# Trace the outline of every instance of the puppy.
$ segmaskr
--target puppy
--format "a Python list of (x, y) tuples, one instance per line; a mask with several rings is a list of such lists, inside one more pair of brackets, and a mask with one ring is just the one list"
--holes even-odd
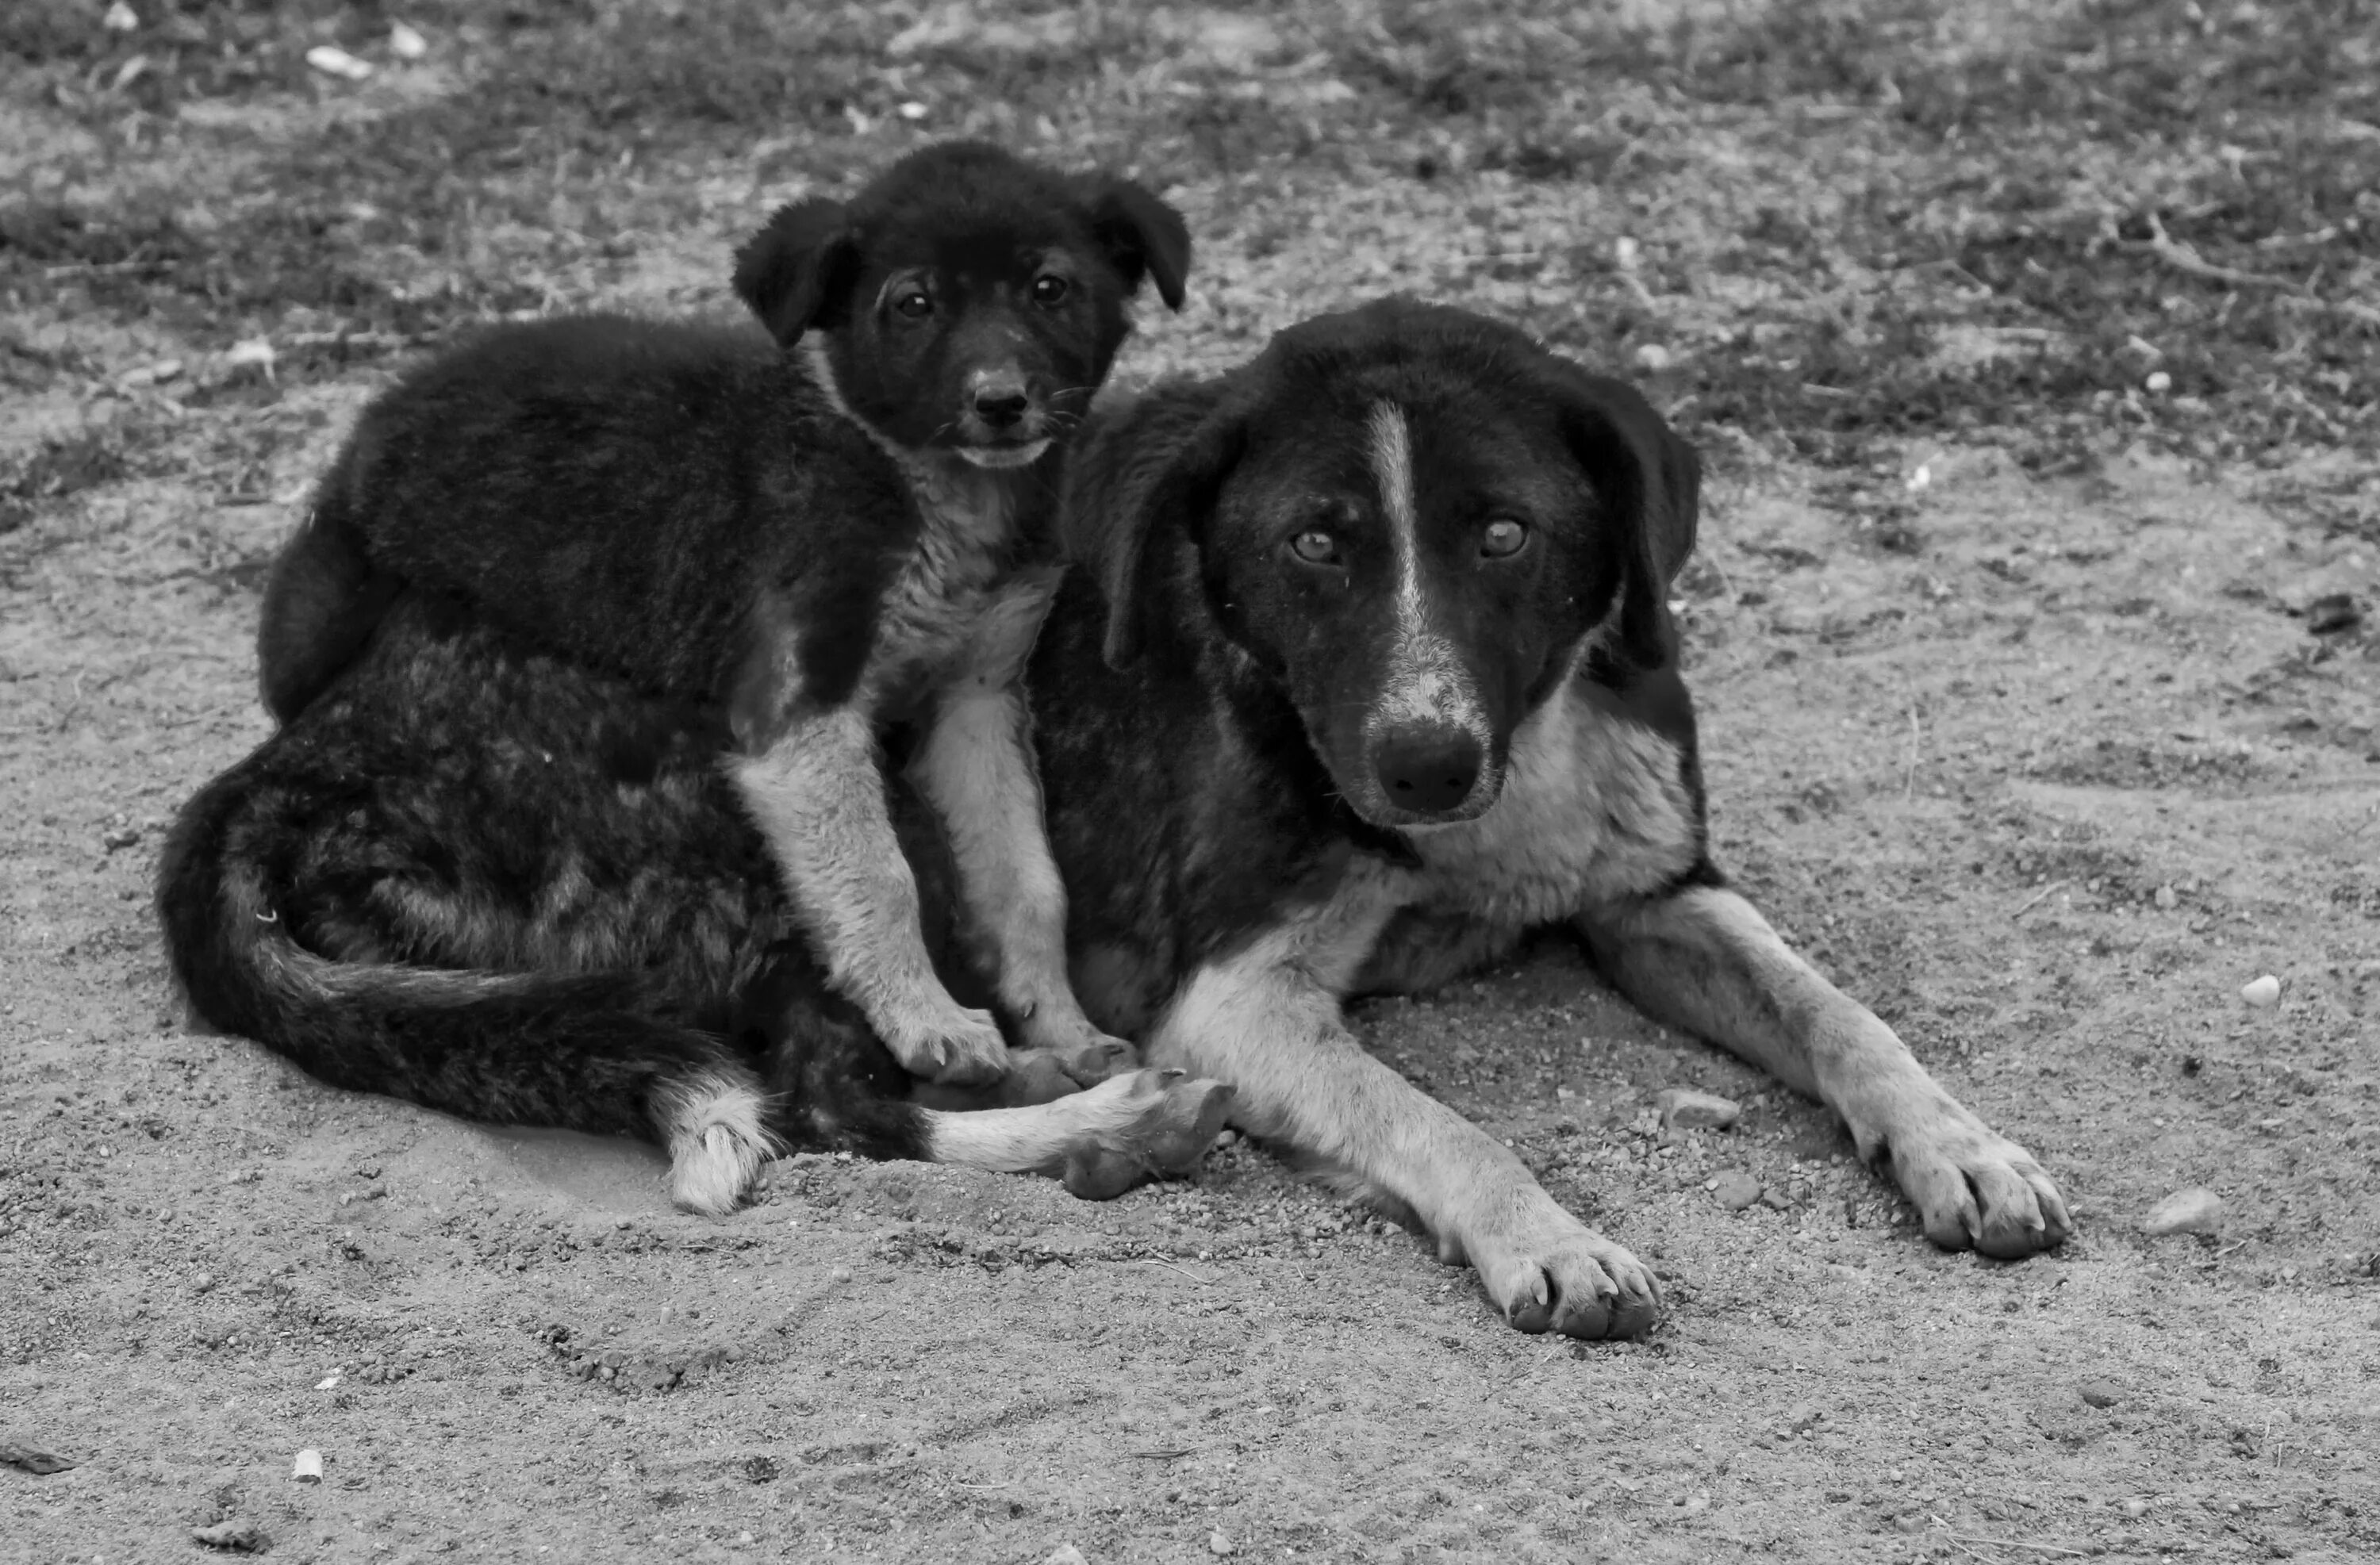
[[(946, 827), (968, 926), (997, 977), (994, 996), (1038, 1065), (1095, 1081), (1131, 1057), (1087, 1021), (1065, 979), (1063, 892), (1047, 851), (1018, 677), (1058, 577), (1051, 483), (1059, 451), (1130, 329), (1125, 303), (1146, 280), (1178, 309), (1190, 250), (1181, 216), (1132, 181), (1053, 174), (983, 144), (956, 142), (910, 154), (847, 203), (818, 199), (785, 207), (737, 254), (735, 289), (773, 336), (589, 316), (498, 328), (410, 376), (368, 408), (269, 582), (259, 649), (266, 704), (287, 723), (336, 682), (407, 591), (452, 598), (516, 640), (668, 700), (712, 704), (725, 718), (720, 755), (827, 972), (906, 1071), (962, 1086), (1001, 1079), (1012, 1059), (991, 1013), (959, 1004), (937, 977), (920, 935), (917, 891), (888, 816), (878, 746), (889, 728), (915, 733), (907, 774)], [(736, 1129), (732, 1166), (678, 1180), (689, 1204), (717, 1209), (750, 1179), (759, 1144)], [(755, 1112), (735, 1090), (686, 1106), (678, 1119), (749, 1127)]]

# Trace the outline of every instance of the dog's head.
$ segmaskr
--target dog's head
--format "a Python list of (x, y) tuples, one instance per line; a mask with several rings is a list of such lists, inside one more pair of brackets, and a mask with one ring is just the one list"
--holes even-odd
[(1130, 329), (1126, 302), (1147, 278), (1170, 308), (1180, 309), (1191, 247), (1181, 214), (1136, 184), (1115, 176), (1057, 175), (981, 142), (930, 146), (900, 160), (847, 203), (817, 198), (784, 207), (736, 255), (735, 290), (785, 348), (816, 332), (832, 387), (846, 407), (889, 442), (912, 450), (946, 452), (986, 467), (1025, 467), (1076, 423)]
[(1610, 672), (1657, 669), (1675, 655), (1667, 587), (1694, 545), (1696, 457), (1632, 388), (1585, 372), (1511, 329), (1466, 312), (1391, 299), (1284, 330), (1255, 361), (1221, 380), (1158, 390), (1106, 420), (1069, 465), (1065, 522), (1070, 552), (1098, 574), (1110, 609), (1105, 655), (1113, 666), (1220, 642), (1287, 696), (1343, 798), (1374, 825), (1408, 828), (1474, 819), (1499, 798), (1512, 733), (1595, 649)]

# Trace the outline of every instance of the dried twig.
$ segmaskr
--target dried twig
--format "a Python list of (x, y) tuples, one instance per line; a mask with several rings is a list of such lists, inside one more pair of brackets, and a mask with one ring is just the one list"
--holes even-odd
[(2151, 237), (2142, 245), (2165, 264), (2188, 275), (2240, 287), (2265, 288), (2278, 291), (2289, 302), (2303, 307), (2334, 311), (2366, 324), (2380, 325), (2380, 309), (2350, 300), (2323, 298), (2289, 279), (2229, 267), (2208, 261), (2190, 246), (2170, 237), (2158, 215), (2153, 211), (2145, 215)]
[(2012, 919), (2019, 918), (2054, 892), (2070, 883), (2068, 878), (2060, 878), (2045, 886), (2010, 916)]
[(1211, 1285), (1212, 1280), (1203, 1278), (1170, 1262), (1151, 1257), (1141, 1257), (1143, 1263), (1162, 1267), (1174, 1271), (1195, 1282), (1202, 1286)]
[(1992, 1538), (1961, 1535), (1946, 1530), (1945, 1535), (1950, 1541), (1962, 1546), (1971, 1544), (2003, 1548), (2029, 1549), (2046, 1553), (2086, 1558), (2089, 1552), (2085, 1549), (2018, 1540)]

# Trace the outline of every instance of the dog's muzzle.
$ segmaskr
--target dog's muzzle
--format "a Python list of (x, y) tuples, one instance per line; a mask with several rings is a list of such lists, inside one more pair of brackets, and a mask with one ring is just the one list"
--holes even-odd
[(958, 424), (961, 439), (956, 450), (963, 458), (983, 468), (1013, 468), (1031, 464), (1048, 449), (1051, 440), (1041, 432), (1049, 419), (1020, 373), (979, 370), (969, 377), (965, 403)]

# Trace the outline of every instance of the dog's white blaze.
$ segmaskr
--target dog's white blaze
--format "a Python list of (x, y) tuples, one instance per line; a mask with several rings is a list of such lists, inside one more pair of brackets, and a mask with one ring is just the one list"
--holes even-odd
[(1369, 735), (1404, 725), (1440, 724), (1467, 730), (1486, 747), (1490, 733), (1475, 688), (1451, 644), (1437, 631), (1431, 621), (1420, 554), (1415, 472), (1409, 427), (1404, 411), (1390, 402), (1375, 404), (1367, 420), (1369, 455), (1388, 522), (1395, 577), (1395, 640), (1381, 691), (1366, 727)]

